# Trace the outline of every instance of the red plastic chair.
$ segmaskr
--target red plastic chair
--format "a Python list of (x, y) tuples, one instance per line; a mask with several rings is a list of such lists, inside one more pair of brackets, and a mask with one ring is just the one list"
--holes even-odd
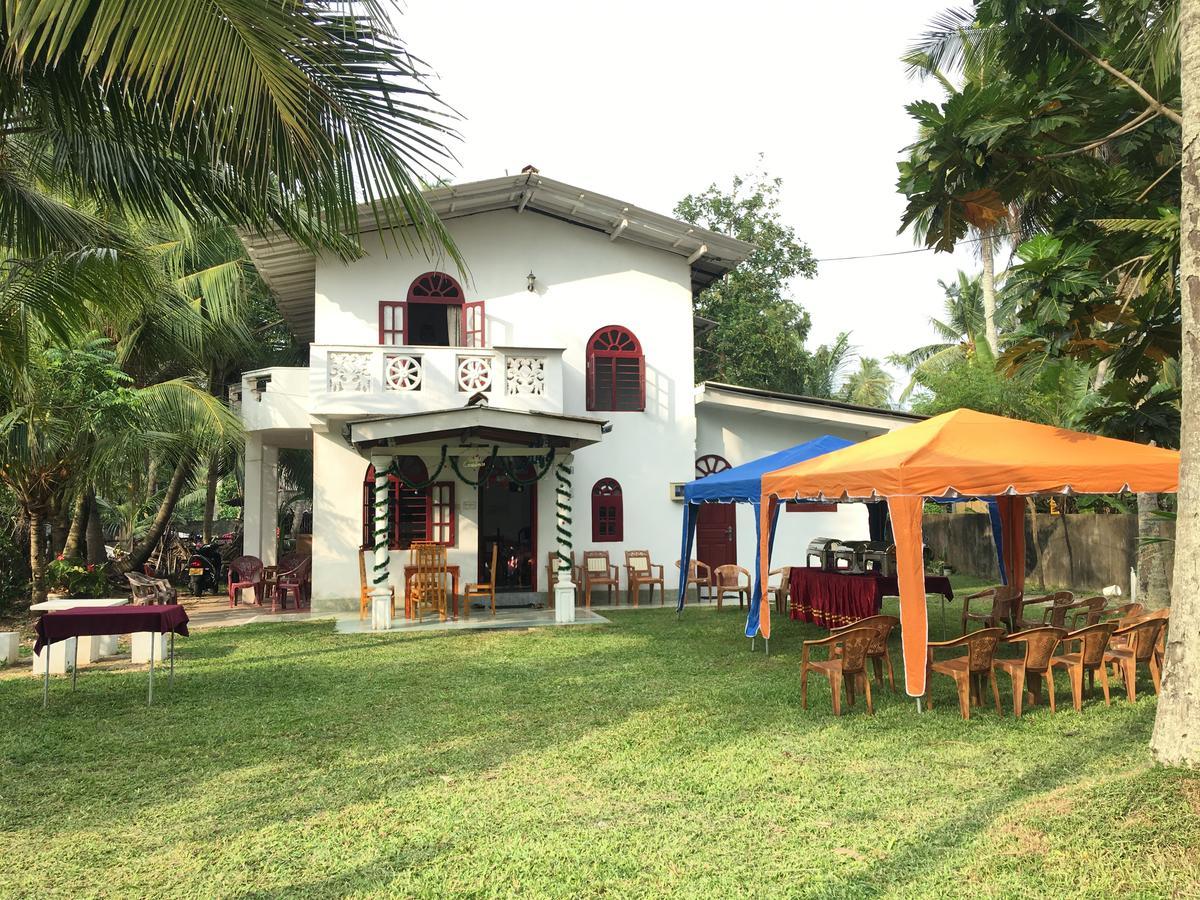
[(298, 610), (303, 607), (310, 605), (311, 589), (311, 557), (296, 552), (286, 555), (280, 562), (277, 572), (272, 611), (286, 610), (287, 597), (290, 593), (294, 599), (294, 608)]
[(261, 606), (263, 601), (263, 584), (264, 566), (261, 560), (252, 556), (244, 556), (234, 559), (227, 567), (227, 579), (229, 602), (230, 608), (236, 606), (240, 590), (247, 588), (253, 589), (256, 603)]

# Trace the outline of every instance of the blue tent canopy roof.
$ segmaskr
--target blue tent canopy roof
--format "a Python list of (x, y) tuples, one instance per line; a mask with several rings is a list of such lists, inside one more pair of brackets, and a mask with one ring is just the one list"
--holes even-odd
[(685, 503), (694, 504), (709, 502), (758, 502), (761, 496), (761, 479), (764, 474), (850, 446), (854, 442), (830, 435), (825, 435), (814, 440), (780, 451), (686, 484), (683, 489)]

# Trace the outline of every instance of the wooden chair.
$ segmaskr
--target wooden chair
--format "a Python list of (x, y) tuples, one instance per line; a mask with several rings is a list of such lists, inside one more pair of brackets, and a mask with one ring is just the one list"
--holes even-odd
[[(697, 560), (690, 560), (685, 581), (685, 585), (689, 587), (694, 584), (696, 588), (697, 604), (702, 601), (701, 589), (706, 589), (711, 599), (713, 589), (713, 578), (711, 568), (706, 564)], [(677, 560), (675, 564), (677, 568), (682, 568), (681, 561)]]
[[(368, 563), (367, 558), (371, 560), (370, 564), (373, 570), (374, 560), (374, 550), (359, 550), (358, 555), (360, 582), (360, 620), (366, 619), (370, 605), (373, 586), (368, 579), (367, 574)], [(395, 587), (389, 583), (391, 619), (396, 617)]]
[(1071, 632), (1063, 638), (1063, 645), (1079, 644), (1079, 652), (1067, 652), (1053, 658), (1052, 666), (1066, 669), (1070, 678), (1074, 707), (1079, 712), (1082, 708), (1082, 689), (1084, 672), (1089, 675), (1089, 690), (1094, 692), (1095, 674), (1099, 670), (1106, 705), (1111, 705), (1105, 656), (1112, 633), (1116, 630), (1118, 623), (1110, 621), (1096, 624)]
[(493, 542), (489, 572), (490, 581), (467, 584), (464, 589), (463, 602), (464, 618), (469, 618), (470, 603), (472, 598), (481, 597), (490, 600), (492, 617), (496, 615), (496, 584), (499, 543)]
[[(553, 606), (554, 598), (554, 590), (558, 580), (559, 563), (556, 551), (552, 551), (547, 554), (547, 564), (546, 568), (548, 601), (548, 606)], [(582, 580), (580, 569), (576, 562), (574, 549), (570, 554), (570, 577), (575, 586), (574, 597), (577, 603)]]
[[(972, 699), (978, 707), (982, 705), (982, 684), (984, 675), (989, 676), (997, 713), (1002, 713), (995, 671), (995, 652), (1005, 633), (1003, 628), (991, 627), (966, 634), (956, 639), (928, 643), (927, 682), (931, 673), (943, 674), (953, 678), (956, 684), (961, 715), (964, 720), (969, 720)], [(945, 660), (936, 660), (935, 649), (964, 647), (967, 655)], [(927, 686), (927, 707), (933, 709), (933, 697)]]
[(789, 611), (790, 589), (790, 575), (792, 566), (772, 570), (768, 573), (768, 577), (776, 575), (781, 576), (778, 585), (768, 586), (767, 590), (774, 598), (776, 612), (786, 615)]
[(1055, 712), (1055, 691), (1051, 664), (1054, 651), (1067, 633), (1066, 629), (1055, 627), (1039, 627), (1009, 635), (1005, 640), (1009, 643), (1022, 642), (1026, 646), (1022, 658), (996, 658), (995, 666), (1009, 675), (1012, 683), (1014, 716), (1022, 717), (1026, 680), (1030, 682), (1030, 695), (1033, 703), (1040, 702), (1041, 686), (1044, 681), (1048, 695), (1050, 712)]
[(241, 556), (230, 562), (227, 568), (227, 583), (229, 602), (231, 609), (237, 604), (241, 590), (249, 588), (253, 591), (256, 603), (261, 606), (263, 601), (263, 563), (258, 558), (251, 556)]
[(619, 592), (619, 568), (610, 562), (608, 551), (591, 550), (583, 552), (583, 571), (585, 602), (585, 608), (590, 609), (593, 586), (603, 586), (607, 588), (609, 605), (612, 604), (613, 592), (615, 588)]
[[(1138, 617), (1133, 621), (1122, 622), (1117, 630), (1113, 632), (1111, 644), (1105, 655), (1105, 663), (1112, 665), (1114, 677), (1119, 674), (1125, 684), (1128, 701), (1132, 703), (1136, 698), (1136, 675), (1138, 664), (1145, 664), (1149, 670), (1156, 696), (1161, 692), (1161, 675), (1158, 654), (1159, 639), (1168, 623), (1170, 609), (1161, 609)], [(1119, 640), (1121, 645), (1114, 646)]]
[[(834, 715), (841, 716), (841, 689), (844, 682), (849, 705), (854, 705), (855, 683), (861, 681), (868, 711), (873, 715), (873, 703), (869, 679), (866, 675), (866, 663), (870, 650), (878, 635), (878, 628), (871, 626), (852, 625), (823, 639), (803, 641), (802, 649), (801, 672), (801, 690), (802, 708), (807, 709), (807, 684), (809, 671), (813, 670), (825, 674), (829, 678)], [(822, 646), (829, 647), (829, 658), (825, 660), (810, 660), (810, 649)]]
[(431, 609), (437, 612), (442, 620), (446, 620), (447, 580), (447, 551), (444, 545), (429, 543), (423, 543), (413, 548), (411, 554), (416, 570), (410, 580), (406, 597), (406, 615), (411, 619), (415, 613), (418, 622), (423, 621), (425, 611)]
[(640, 590), (643, 585), (649, 585), (649, 600), (652, 604), (654, 588), (657, 584), (660, 594), (660, 605), (665, 604), (665, 594), (663, 566), (652, 564), (648, 550), (625, 550), (625, 565), (627, 576), (627, 602), (631, 602), (636, 608), (639, 604)]
[(868, 651), (867, 658), (872, 664), (876, 682), (882, 684), (884, 666), (886, 662), (888, 681), (893, 694), (895, 690), (894, 675), (888, 642), (893, 629), (900, 625), (900, 620), (894, 616), (878, 615), (865, 618), (846, 626), (830, 630), (831, 635), (835, 636), (856, 628), (870, 628), (875, 630), (875, 638)]
[[(999, 627), (1007, 622), (1011, 627), (1012, 610), (1015, 602), (1022, 596), (1021, 591), (1012, 586), (1003, 585), (984, 590), (968, 596), (964, 599), (962, 615), (962, 634), (966, 635), (971, 621), (978, 621), (987, 629)], [(990, 597), (992, 602), (988, 613), (971, 613), (970, 608), (970, 600)]]
[(728, 564), (716, 567), (714, 571), (715, 590), (718, 610), (721, 609), (723, 600), (726, 595), (732, 593), (737, 595), (740, 609), (743, 605), (743, 601), (748, 604), (752, 595), (753, 588), (750, 573), (744, 568), (736, 565)]
[[(1107, 603), (1107, 598), (1102, 596), (1095, 596), (1079, 601), (1076, 605), (1076, 609), (1068, 613), (1072, 630), (1078, 630), (1083, 627), (1088, 627), (1099, 623)], [(1083, 624), (1079, 625), (1082, 618)]]
[(288, 595), (294, 595), (294, 608), (298, 610), (309, 605), (311, 590), (311, 557), (302, 553), (291, 553), (284, 556), (277, 568), (272, 610), (285, 609)]

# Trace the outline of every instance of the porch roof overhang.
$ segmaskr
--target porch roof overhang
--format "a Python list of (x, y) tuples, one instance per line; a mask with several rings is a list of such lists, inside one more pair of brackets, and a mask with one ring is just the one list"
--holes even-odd
[(550, 413), (475, 406), (447, 410), (388, 416), (377, 416), (346, 422), (347, 438), (359, 452), (369, 455), (372, 451), (403, 447), (411, 449), (414, 445), (454, 439), (460, 442), (486, 443), (539, 450), (552, 447), (571, 452), (599, 442), (608, 423), (604, 420)]

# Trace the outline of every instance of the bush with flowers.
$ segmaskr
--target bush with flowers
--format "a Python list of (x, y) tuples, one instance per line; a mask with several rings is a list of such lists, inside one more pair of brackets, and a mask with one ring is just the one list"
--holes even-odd
[(59, 555), (46, 566), (47, 590), (52, 593), (65, 594), (71, 597), (82, 598), (93, 598), (105, 596), (107, 585), (107, 579), (103, 569), (78, 558), (69, 558)]

